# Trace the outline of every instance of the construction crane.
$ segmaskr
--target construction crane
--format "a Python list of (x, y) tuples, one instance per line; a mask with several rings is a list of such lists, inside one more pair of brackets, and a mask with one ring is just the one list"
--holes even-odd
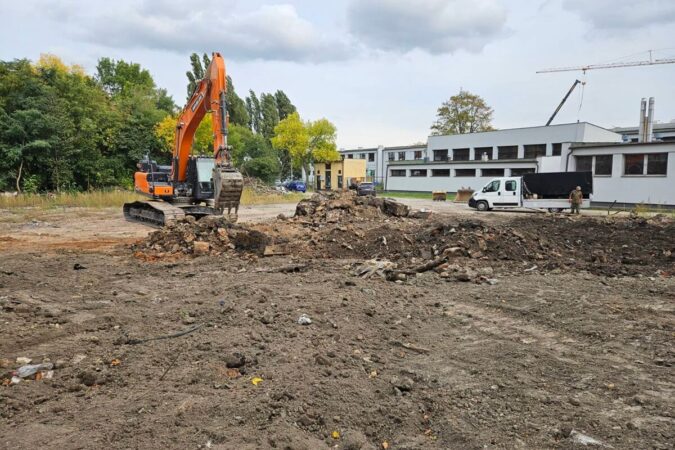
[(586, 83), (585, 81), (586, 71), (590, 70), (618, 68), (627, 67), (656, 65), (671, 64), (675, 63), (675, 58), (653, 59), (653, 50), (648, 50), (649, 60), (618, 62), (598, 64), (594, 64), (582, 66), (576, 66), (542, 69), (535, 73), (548, 73), (574, 71), (582, 71), (584, 81), (576, 80), (570, 89), (564, 97), (546, 124), (548, 127), (578, 84), (582, 85), (581, 100), (579, 107), (580, 111), (583, 100), (583, 89)]
[(649, 50), (649, 59), (647, 60), (623, 62), (619, 62), (603, 64), (595, 64), (582, 66), (578, 66), (554, 68), (545, 69), (537, 71), (536, 73), (546, 73), (572, 71), (581, 71), (585, 74), (587, 70), (604, 69), (640, 66), (671, 64), (675, 63), (675, 58), (653, 59), (652, 50)]
[(586, 84), (577, 79), (572, 85), (571, 87), (549, 119), (546, 124), (546, 126), (549, 126), (568, 98), (574, 90), (578, 84)]

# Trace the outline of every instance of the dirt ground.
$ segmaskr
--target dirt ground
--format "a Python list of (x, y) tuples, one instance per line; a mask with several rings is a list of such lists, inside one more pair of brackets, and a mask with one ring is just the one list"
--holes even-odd
[[(670, 449), (675, 441), (675, 347), (675, 226), (670, 219), (569, 218), (565, 216), (443, 211), (427, 219), (390, 217), (373, 208), (335, 201), (306, 216), (275, 220), (277, 214), (292, 215), (294, 205), (255, 207), (240, 216), (244, 225), (228, 228), (218, 224), (199, 230), (192, 223), (147, 237), (153, 229), (124, 222), (117, 211), (57, 211), (36, 218), (1, 212), (0, 229), (0, 439), (1, 448), (57, 448), (384, 449), (581, 448)], [(56, 365), (43, 379), (10, 382), (20, 356)], [(174, 253), (164, 242), (169, 231), (185, 240)], [(387, 262), (387, 276), (359, 276)], [(191, 240), (207, 240), (210, 251), (197, 254)], [(312, 324), (297, 323), (304, 313)], [(437, 262), (431, 270), (417, 270)]]

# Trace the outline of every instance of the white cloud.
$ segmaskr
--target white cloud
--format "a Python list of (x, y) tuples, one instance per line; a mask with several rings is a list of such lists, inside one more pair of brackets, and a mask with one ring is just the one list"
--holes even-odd
[(346, 58), (349, 54), (346, 43), (328, 38), (308, 21), (299, 16), (293, 5), (264, 5), (252, 11), (244, 12), (230, 12), (235, 2), (208, 0), (197, 3), (181, 3), (164, 0), (146, 0), (140, 3), (129, 0), (101, 4), (66, 2), (51, 10), (51, 16), (57, 20), (67, 22), (67, 31), (76, 39), (115, 48), (157, 49), (177, 52), (208, 51), (216, 50), (227, 54), (228, 58), (240, 60), (261, 60), (319, 62)]
[(480, 52), (486, 44), (498, 38), (505, 31), (506, 11), (498, 0), (353, 0), (348, 10), (348, 22), (351, 33), (360, 39), (367, 45), (382, 50), (404, 52), (420, 49), (435, 54), (451, 53), (462, 49), (470, 52)]
[(632, 29), (642, 28), (652, 25), (675, 22), (675, 1), (670, 0), (564, 0), (563, 7), (568, 10), (576, 13), (584, 20), (589, 22), (596, 28), (602, 30), (628, 32)]

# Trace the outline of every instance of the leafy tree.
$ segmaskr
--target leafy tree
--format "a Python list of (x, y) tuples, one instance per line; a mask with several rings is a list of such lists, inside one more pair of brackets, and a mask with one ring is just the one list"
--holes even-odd
[[(230, 123), (240, 125), (249, 126), (249, 118), (245, 103), (236, 93), (231, 77), (227, 74), (227, 80), (226, 101), (229, 118)], [(192, 53), (190, 57), (192, 71), (185, 72), (189, 82), (187, 88), (188, 93), (187, 98), (188, 102), (200, 82), (206, 75), (206, 71), (210, 65), (211, 61), (208, 55), (204, 52), (201, 61), (197, 53)]]
[(104, 57), (99, 60), (96, 69), (97, 73), (96, 78), (106, 92), (112, 96), (129, 93), (129, 91), (138, 89), (150, 91), (154, 89), (154, 82), (149, 72), (136, 63), (128, 63), (122, 60), (116, 61), (110, 58)]
[(230, 138), (229, 143), (233, 146), (232, 155), (234, 165), (245, 175), (259, 178), (266, 182), (271, 183), (278, 177), (280, 170), (279, 158), (267, 139), (260, 135), (253, 133), (249, 128), (237, 125), (233, 125), (230, 130)]
[(313, 161), (318, 162), (330, 162), (339, 160), (340, 156), (336, 145), (337, 131), (335, 125), (323, 118), (313, 122), (309, 122), (306, 124), (309, 140), (308, 147)]
[[(213, 152), (213, 143), (214, 139), (212, 130), (210, 114), (207, 114), (198, 127), (195, 133), (192, 148), (193, 154), (202, 155), (211, 155)], [(177, 116), (167, 116), (155, 126), (155, 132), (157, 137), (161, 143), (161, 151), (166, 154), (173, 154), (175, 147), (175, 137), (177, 120)]]
[(260, 98), (260, 104), (261, 108), (262, 120), (260, 128), (260, 132), (265, 138), (270, 139), (274, 136), (274, 129), (279, 122), (279, 115), (276, 100), (274, 96), (275, 95), (263, 93)]
[(206, 69), (210, 64), (210, 59), (205, 52), (202, 56), (202, 60), (200, 60), (198, 53), (191, 53), (190, 58), (191, 66), (192, 70), (185, 73), (189, 81), (187, 88), (187, 102), (190, 99), (201, 79), (204, 79)]
[(340, 156), (336, 148), (336, 127), (326, 119), (320, 119), (316, 121), (303, 122), (296, 111), (279, 123), (275, 128), (275, 135), (271, 140), (274, 148), (278, 151), (288, 151), (295, 167), (302, 167), (305, 173), (307, 183), (310, 165), (313, 161), (322, 162), (327, 162), (339, 160)]
[(494, 129), (491, 124), (492, 119), (493, 109), (487, 105), (483, 98), (461, 89), (458, 95), (453, 96), (439, 107), (437, 113), (437, 119), (431, 127), (432, 135), (464, 134), (485, 131), (490, 131)]
[(256, 133), (261, 133), (262, 116), (261, 107), (260, 101), (253, 90), (249, 90), (249, 95), (246, 99), (246, 105), (250, 121), (250, 129)]
[(291, 114), (297, 111), (296, 107), (292, 104), (290, 100), (285, 93), (281, 90), (277, 90), (275, 94), (274, 94), (278, 110), (279, 120), (283, 120)]
[(250, 120), (245, 102), (237, 95), (231, 78), (228, 74), (227, 79), (227, 85), (226, 100), (229, 119), (230, 123), (248, 127)]

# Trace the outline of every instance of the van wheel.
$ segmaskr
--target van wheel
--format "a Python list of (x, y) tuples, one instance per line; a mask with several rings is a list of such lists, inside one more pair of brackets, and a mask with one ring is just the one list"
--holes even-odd
[(561, 208), (548, 208), (548, 211), (551, 213), (560, 213), (564, 210)]
[(477, 201), (476, 208), (477, 210), (483, 212), (489, 210), (489, 207), (487, 202), (483, 201), (479, 201), (478, 203)]

